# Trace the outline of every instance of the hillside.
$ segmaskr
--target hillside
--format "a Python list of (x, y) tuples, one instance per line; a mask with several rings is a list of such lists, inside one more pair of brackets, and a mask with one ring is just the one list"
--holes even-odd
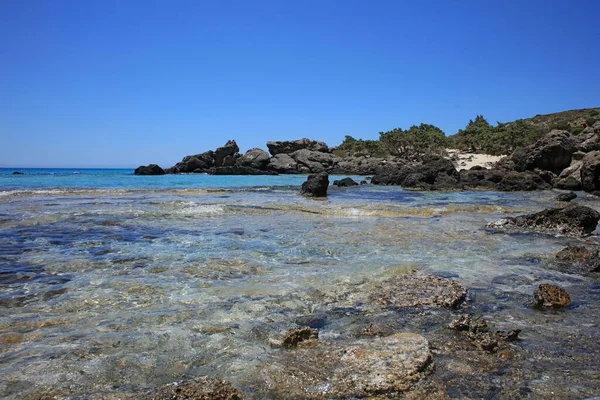
[(576, 110), (572, 110), (549, 114), (543, 115), (539, 114), (533, 117), (525, 119), (525, 121), (537, 126), (547, 129), (554, 126), (560, 126), (568, 123), (571, 128), (592, 126), (597, 120), (600, 120), (600, 107), (598, 108), (589, 108)]

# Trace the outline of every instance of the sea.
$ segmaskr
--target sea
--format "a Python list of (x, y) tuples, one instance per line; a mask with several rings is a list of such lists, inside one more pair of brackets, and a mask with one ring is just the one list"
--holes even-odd
[[(600, 282), (597, 274), (576, 274), (556, 266), (555, 254), (568, 245), (598, 246), (597, 232), (586, 238), (490, 231), (485, 224), (502, 218), (558, 206), (556, 191), (502, 193), (490, 191), (426, 192), (366, 184), (353, 187), (330, 186), (326, 199), (309, 199), (298, 194), (306, 175), (252, 176), (218, 176), (199, 174), (136, 176), (131, 169), (0, 169), (0, 399), (121, 398), (173, 382), (204, 375), (227, 380), (251, 398), (276, 398), (260, 387), (259, 371), (283, 352), (269, 340), (290, 328), (307, 324), (319, 330), (319, 340), (343, 341), (374, 320), (404, 332), (415, 331), (430, 340), (436, 367), (433, 377), (443, 384), (449, 398), (515, 398), (507, 392), (527, 398), (592, 398), (600, 395)], [(355, 293), (411, 270), (462, 282), (470, 292), (460, 311), (419, 310), (433, 315), (425, 325), (412, 322), (411, 315), (394, 310), (364, 311), (360, 303), (345, 311), (334, 307), (324, 294)], [(484, 353), (476, 348), (451, 355), (435, 342), (452, 335), (446, 327), (452, 317), (463, 312), (485, 319), (491, 327), (521, 329), (520, 340), (510, 345), (510, 357)], [(569, 292), (573, 303), (564, 310), (541, 310), (531, 306), (532, 292), (541, 283), (558, 284)], [(597, 197), (580, 193), (575, 202), (600, 210)], [(330, 176), (330, 183), (345, 176)]]

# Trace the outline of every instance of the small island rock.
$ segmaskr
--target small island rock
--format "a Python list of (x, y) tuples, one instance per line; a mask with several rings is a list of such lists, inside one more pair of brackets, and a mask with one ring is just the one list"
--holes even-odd
[(141, 166), (135, 169), (134, 174), (137, 175), (164, 175), (165, 171), (159, 166), (155, 164), (151, 164), (147, 166)]
[(327, 197), (327, 189), (329, 184), (328, 173), (320, 173), (316, 174), (309, 175), (307, 180), (302, 184), (301, 193), (302, 195), (310, 197)]

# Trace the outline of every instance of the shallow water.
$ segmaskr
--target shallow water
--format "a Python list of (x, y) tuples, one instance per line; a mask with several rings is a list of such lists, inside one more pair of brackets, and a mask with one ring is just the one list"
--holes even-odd
[[(488, 232), (482, 226), (503, 216), (532, 212), (554, 205), (555, 192), (517, 193), (475, 192), (408, 192), (395, 187), (330, 188), (328, 200), (311, 200), (298, 196), (298, 185), (305, 177), (250, 177), (245, 187), (222, 176), (220, 185), (206, 176), (187, 175), (161, 186), (156, 176), (144, 183), (109, 185), (105, 175), (97, 185), (90, 176), (84, 185), (75, 185), (68, 179), (54, 186), (45, 176), (43, 185), (12, 184), (3, 186), (0, 198), (0, 397), (16, 399), (49, 395), (74, 398), (126, 394), (188, 377), (208, 375), (227, 379), (257, 399), (253, 372), (277, 352), (266, 340), (273, 334), (303, 321), (312, 321), (324, 340), (340, 340), (366, 318), (359, 308), (349, 311), (334, 309), (324, 297), (366, 289), (405, 270), (413, 269), (462, 281), (470, 290), (468, 308), (500, 327), (523, 328), (514, 368), (527, 395), (535, 397), (571, 396), (582, 399), (599, 393), (600, 285), (596, 277), (567, 274), (549, 266), (553, 255), (568, 244), (598, 244), (596, 235), (583, 239), (528, 234), (510, 235)], [(536, 285), (549, 282), (566, 287), (574, 302), (568, 310), (554, 312), (534, 310), (527, 304)], [(495, 397), (490, 394), (491, 383), (470, 390), (452, 382), (448, 392), (451, 397)], [(367, 317), (395, 324), (398, 316), (387, 310)], [(599, 209), (596, 198), (580, 196), (578, 202)], [(423, 326), (421, 334), (435, 342), (439, 325), (429, 331)], [(449, 362), (440, 356), (440, 375)]]

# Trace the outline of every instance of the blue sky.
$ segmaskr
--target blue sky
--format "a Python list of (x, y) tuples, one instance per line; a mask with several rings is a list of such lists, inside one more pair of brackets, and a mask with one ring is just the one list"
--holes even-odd
[(266, 141), (308, 137), (336, 145), (347, 135), (365, 139), (377, 139), (378, 132), (425, 122), (437, 125), (451, 135), (480, 113), (493, 123), (571, 109), (600, 106), (599, 1), (475, 0), (405, 1), (188, 1), (64, 0), (58, 1), (0, 0), (0, 167), (132, 167), (153, 162), (167, 168), (184, 156), (210, 150), (234, 138), (243, 151), (253, 147), (265, 148)]

